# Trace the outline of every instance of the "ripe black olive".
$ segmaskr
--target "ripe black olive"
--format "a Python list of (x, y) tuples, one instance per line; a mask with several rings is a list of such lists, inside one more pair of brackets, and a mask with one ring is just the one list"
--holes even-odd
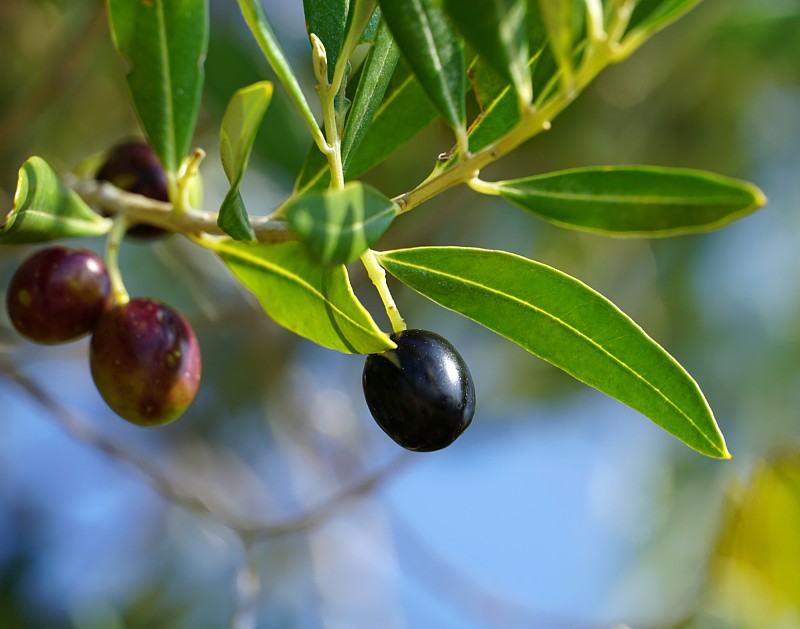
[(368, 356), (365, 363), (362, 381), (365, 398), (371, 413), (378, 424), (393, 440), (406, 449), (423, 452), (439, 450), (448, 446), (469, 426), (475, 411), (475, 389), (467, 365), (452, 344), (438, 334), (422, 330), (407, 330), (390, 335), (398, 348)]

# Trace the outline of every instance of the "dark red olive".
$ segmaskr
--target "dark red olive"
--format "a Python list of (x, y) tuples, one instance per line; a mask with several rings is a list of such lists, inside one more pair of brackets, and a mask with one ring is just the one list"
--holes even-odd
[(467, 365), (452, 344), (438, 334), (422, 330), (408, 330), (390, 335), (397, 348), (367, 357), (363, 372), (362, 384), (366, 401), (372, 415), (380, 427), (395, 441), (404, 448), (415, 451), (435, 451), (449, 446), (471, 423), (475, 408), (475, 389)]
[(111, 285), (103, 260), (91, 251), (54, 246), (39, 251), (24, 261), (12, 278), (7, 291), (7, 309), (11, 322), (20, 333), (32, 341), (45, 344), (55, 344), (74, 340), (89, 333), (94, 327), (101, 315), (111, 307)]
[(113, 308), (100, 319), (92, 337), (90, 349), (90, 366), (93, 379), (99, 392), (111, 409), (128, 421), (143, 426), (163, 425), (173, 421), (185, 412), (195, 398), (201, 380), (201, 361), (199, 345), (192, 329), (183, 317), (170, 307), (151, 299), (139, 298)]
[[(95, 178), (100, 181), (108, 181), (120, 189), (145, 196), (152, 199), (165, 202), (169, 201), (169, 192), (167, 176), (156, 154), (145, 141), (130, 141), (116, 146), (110, 151), (105, 161), (96, 174)], [(139, 223), (127, 231), (129, 235), (141, 238), (151, 238), (165, 235), (169, 233), (159, 227)]]

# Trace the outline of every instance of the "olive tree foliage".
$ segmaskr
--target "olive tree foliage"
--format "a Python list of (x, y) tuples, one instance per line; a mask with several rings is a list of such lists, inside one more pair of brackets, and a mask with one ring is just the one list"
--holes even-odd
[[(493, 181), (481, 177), (482, 170), (557, 123), (557, 117), (605, 68), (629, 57), (650, 37), (692, 9), (697, 0), (304, 0), (309, 52), (322, 118), (318, 121), (294, 72), (258, 0), (237, 0), (242, 17), (278, 80), (241, 86), (231, 97), (220, 128), (221, 166), (231, 186), (220, 208), (196, 208), (191, 192), (204, 151), (191, 144), (201, 102), (209, 31), (208, 0), (107, 0), (109, 26), (114, 45), (127, 62), (130, 97), (144, 135), (168, 174), (169, 203), (137, 196), (88, 177), (56, 172), (45, 160), (33, 155), (21, 167), (13, 206), (0, 229), (0, 244), (38, 243), (76, 237), (107, 237), (109, 252), (116, 252), (128, 226), (143, 223), (174, 231), (215, 254), (258, 299), (267, 315), (289, 330), (324, 347), (346, 353), (377, 354), (396, 345), (352, 292), (347, 265), (364, 264), (397, 333), (406, 327), (385, 281), (387, 273), (432, 301), (473, 320), (600, 391), (628, 405), (700, 453), (716, 458), (730, 458), (722, 435), (700, 388), (679, 362), (609, 300), (574, 277), (539, 262), (504, 251), (454, 246), (418, 246), (385, 251), (372, 249), (402, 213), (426, 210), (426, 201), (455, 186), (468, 186), (477, 195), (502, 196), (511, 211), (524, 211), (560, 227), (618, 237), (659, 238), (718, 229), (764, 205), (764, 195), (752, 184), (697, 170), (640, 165), (587, 167)], [(307, 125), (310, 147), (291, 196), (267, 216), (250, 216), (239, 192), (255, 138), (275, 90), (284, 90)], [(430, 174), (411, 189), (392, 197), (358, 178), (386, 160), (436, 118), (452, 130), (452, 148), (438, 155), (419, 155), (430, 164)], [(106, 261), (117, 291), (124, 291), (113, 254)]]

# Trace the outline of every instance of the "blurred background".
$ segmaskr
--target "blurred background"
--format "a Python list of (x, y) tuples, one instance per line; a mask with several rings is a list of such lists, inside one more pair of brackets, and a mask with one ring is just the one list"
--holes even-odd
[[(630, 410), (478, 326), (392, 283), (395, 297), (409, 325), (437, 331), (456, 345), (472, 369), (479, 405), (473, 425), (451, 448), (432, 454), (403, 453), (372, 421), (360, 391), (363, 357), (338, 354), (298, 339), (271, 322), (214, 257), (179, 238), (127, 243), (120, 259), (130, 294), (160, 298), (183, 312), (198, 333), (204, 357), (204, 381), (197, 401), (179, 422), (155, 431), (128, 425), (106, 408), (90, 381), (86, 340), (59, 347), (38, 347), (18, 337), (0, 313), (0, 627), (153, 628), (514, 628), (791, 629), (800, 627), (800, 253), (800, 7), (798, 0), (707, 0), (624, 63), (609, 69), (540, 137), (483, 173), (489, 179), (588, 165), (638, 163), (701, 168), (753, 181), (767, 193), (770, 206), (716, 233), (659, 240), (617, 240), (566, 231), (463, 187), (451, 191), (397, 221), (378, 248), (446, 243), (499, 248), (530, 257), (571, 273), (612, 299), (692, 372), (713, 407), (734, 458), (727, 462), (705, 459)], [(66, 173), (88, 156), (137, 133), (121, 62), (110, 45), (102, 2), (94, 0), (3, 0), (0, 9), (0, 207), (11, 208), (18, 167), (34, 153)], [(207, 209), (217, 208), (227, 189), (218, 156), (218, 124), (232, 91), (270, 75), (233, 3), (214, 0), (204, 102), (195, 142), (209, 153), (203, 167)], [(243, 195), (251, 213), (269, 213), (288, 195), (310, 141), (302, 122), (277, 88), (244, 182)], [(391, 196), (415, 186), (453, 139), (436, 123), (366, 178)], [(265, 7), (299, 75), (312, 85), (301, 2), (267, 1)], [(352, 265), (355, 288), (385, 330), (390, 328), (362, 269)], [(0, 290), (30, 249), (5, 246), (0, 251)], [(76, 243), (101, 251), (103, 240)]]

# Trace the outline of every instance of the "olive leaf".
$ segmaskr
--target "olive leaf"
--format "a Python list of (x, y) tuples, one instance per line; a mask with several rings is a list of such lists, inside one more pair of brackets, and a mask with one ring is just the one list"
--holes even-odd
[(26, 161), (19, 170), (18, 182), (13, 207), (6, 216), (4, 224), (0, 228), (0, 244), (15, 244), (36, 243), (65, 238), (81, 237), (102, 235), (109, 231), (112, 221), (102, 217), (90, 208), (74, 191), (67, 187), (48, 163), (40, 157), (34, 156)]
[(716, 229), (752, 212), (766, 203), (765, 195), (752, 184), (712, 173), (696, 170), (647, 166), (610, 166), (574, 169), (519, 179), (498, 182), (492, 185), (506, 199), (540, 217), (565, 227), (622, 236), (668, 236)]
[(302, 237), (315, 257), (324, 264), (339, 264), (352, 262), (380, 238), (393, 221), (398, 211), (397, 205), (374, 188), (358, 181), (348, 182), (342, 190), (313, 191), (293, 198), (285, 209), (287, 219), (293, 230)]
[(228, 234), (238, 240), (251, 240), (255, 238), (239, 189), (246, 170), (252, 148), (260, 125), (271, 99), (273, 87), (269, 81), (263, 81), (237, 90), (230, 101), (223, 118), (221, 130), (220, 153), (223, 168), (230, 183), (231, 187), (222, 204), (218, 218), (218, 225)]
[(108, 11), (113, 41), (118, 52), (127, 59), (130, 67), (127, 79), (134, 106), (146, 136), (168, 173), (176, 173), (181, 162), (188, 153), (197, 117), (204, 78), (203, 63), (207, 50), (209, 31), (208, 0), (150, 0), (146, 1), (108, 0)]
[(379, 263), (392, 275), (408, 286), (437, 303), (469, 318), (507, 338), (587, 384), (635, 409), (691, 447), (708, 456), (722, 458), (730, 457), (712, 412), (697, 384), (678, 362), (610, 301), (578, 280), (546, 265), (507, 252), (455, 247), (421, 247), (376, 253)]
[(352, 291), (346, 268), (342, 265), (323, 266), (318, 263), (307, 254), (302, 243), (294, 241), (279, 243), (245, 242), (225, 239), (220, 241), (202, 241), (203, 245), (215, 251), (241, 282), (255, 294), (267, 314), (278, 323), (293, 332), (322, 346), (348, 353), (375, 353), (396, 347), (387, 335), (382, 332)]

